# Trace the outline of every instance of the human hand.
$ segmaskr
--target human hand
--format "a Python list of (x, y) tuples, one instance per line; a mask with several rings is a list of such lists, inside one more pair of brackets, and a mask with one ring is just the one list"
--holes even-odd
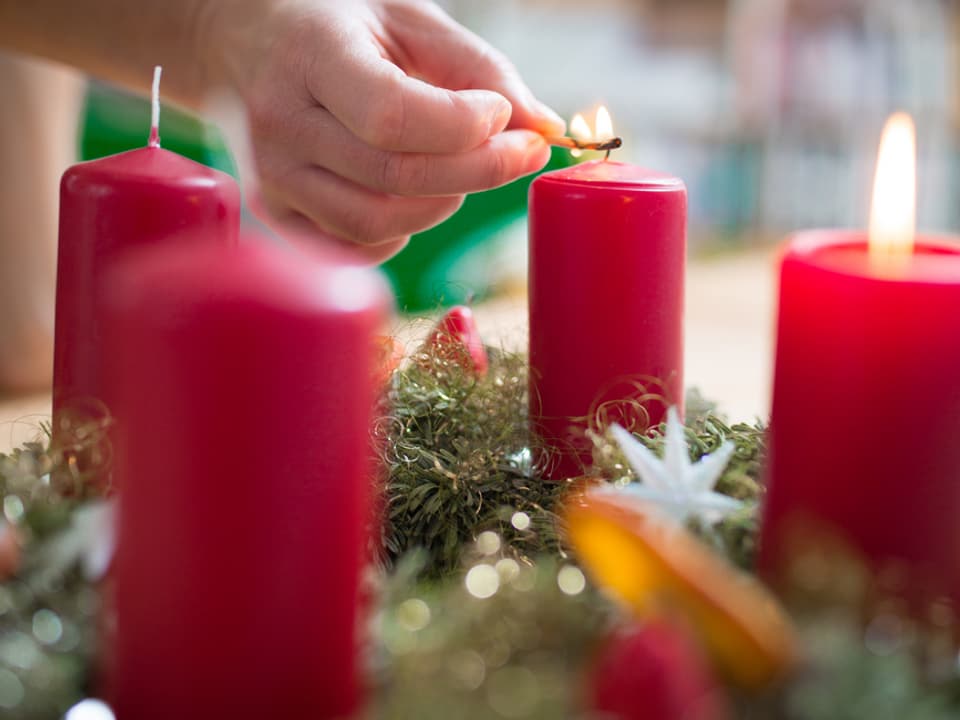
[(563, 134), (564, 121), (536, 100), (507, 59), (426, 0), (244, 0), (218, 3), (220, 10), (211, 17), (208, 45), (218, 53), (214, 61), (246, 104), (255, 161), (259, 176), (258, 204), (276, 221), (319, 236), (355, 245), (370, 261), (380, 261), (398, 252), (413, 234), (437, 224), (458, 210), (466, 193), (495, 187), (544, 167), (550, 151), (540, 134)]

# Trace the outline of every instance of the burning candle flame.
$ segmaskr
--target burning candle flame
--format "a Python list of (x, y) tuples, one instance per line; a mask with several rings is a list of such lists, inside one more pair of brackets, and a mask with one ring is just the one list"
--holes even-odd
[(913, 119), (907, 113), (896, 113), (887, 120), (881, 140), (873, 192), (869, 231), (869, 255), (871, 266), (882, 272), (889, 272), (902, 267), (912, 256), (915, 236), (916, 216), (916, 134)]

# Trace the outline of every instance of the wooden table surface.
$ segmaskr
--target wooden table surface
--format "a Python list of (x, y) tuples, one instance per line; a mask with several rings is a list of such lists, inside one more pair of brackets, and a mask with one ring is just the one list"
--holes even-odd
[[(691, 260), (687, 277), (686, 336), (686, 385), (700, 389), (704, 396), (719, 403), (721, 410), (734, 420), (750, 420), (756, 417), (766, 417), (769, 412), (775, 279), (773, 250), (761, 250)], [(50, 417), (50, 397), (48, 392), (25, 396), (0, 398), (0, 453), (39, 435), (39, 424)], [(481, 332), (488, 343), (518, 349), (524, 347), (526, 340), (526, 298), (518, 296), (498, 299), (479, 305), (475, 309)], [(430, 320), (401, 320), (396, 333), (408, 344), (416, 343), (429, 326)]]

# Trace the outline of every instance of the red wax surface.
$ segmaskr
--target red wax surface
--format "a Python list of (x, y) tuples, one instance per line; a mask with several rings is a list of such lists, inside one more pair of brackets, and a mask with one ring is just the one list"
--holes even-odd
[(201, 244), (235, 244), (239, 228), (240, 196), (238, 185), (230, 176), (158, 147), (147, 147), (73, 166), (65, 172), (61, 184), (55, 339), (53, 408), (55, 417), (68, 408), (81, 413), (104, 400), (100, 369), (102, 361), (103, 327), (97, 312), (97, 294), (103, 274), (113, 260), (127, 250), (179, 238)]
[(724, 696), (701, 653), (701, 647), (685, 628), (661, 619), (647, 622), (641, 626), (629, 625), (618, 629), (602, 645), (589, 673), (592, 707), (612, 720), (727, 720), (729, 716)]
[[(529, 239), (530, 400), (532, 428), (541, 446), (539, 464), (549, 478), (558, 479), (582, 474), (590, 460), (590, 445), (582, 430), (613, 420), (633, 426), (660, 423), (669, 404), (682, 405), (683, 300), (686, 245), (686, 188), (680, 179), (626, 164), (599, 160), (544, 174), (533, 183), (530, 194)], [(642, 400), (642, 412), (620, 403), (626, 401)]]
[(782, 259), (778, 335), (769, 460), (769, 486), (761, 537), (761, 565), (771, 579), (783, 581), (793, 550), (816, 533), (825, 532), (843, 540), (875, 570), (894, 564), (900, 566), (907, 594), (919, 599), (943, 593), (960, 602), (960, 247), (935, 238), (919, 239), (915, 257), (899, 277), (880, 277), (869, 269), (864, 233), (822, 231), (799, 234), (791, 240)]
[(358, 579), (369, 529), (371, 420), (374, 398), (374, 336), (387, 320), (387, 289), (375, 271), (330, 262), (265, 243), (243, 243), (237, 248), (174, 246), (151, 249), (123, 262), (109, 277), (104, 293), (109, 327), (107, 351), (115, 358), (108, 390), (116, 399), (116, 473), (119, 477), (121, 518), (115, 571), (117, 627), (113, 676), (106, 685), (119, 719), (303, 718), (312, 720), (347, 716), (357, 708)]

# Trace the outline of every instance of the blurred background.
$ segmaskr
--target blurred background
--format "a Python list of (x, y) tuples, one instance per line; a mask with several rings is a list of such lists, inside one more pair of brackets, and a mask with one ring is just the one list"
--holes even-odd
[[(886, 115), (899, 108), (911, 112), (917, 121), (920, 153), (918, 218), (922, 229), (948, 230), (960, 227), (960, 204), (951, 201), (960, 182), (958, 146), (960, 100), (955, 87), (960, 64), (960, 4), (946, 0), (588, 0), (440, 0), (452, 15), (509, 55), (537, 94), (567, 117), (607, 104), (625, 145), (615, 158), (679, 175), (687, 183), (690, 200), (690, 243), (694, 254), (769, 243), (798, 227), (865, 225), (879, 132)], [(404, 309), (422, 311), (522, 285), (525, 275), (525, 205), (528, 181), (471, 198), (458, 216), (420, 238), (385, 267)], [(132, 99), (124, 115), (113, 91), (95, 86), (88, 96), (82, 140), (83, 157), (93, 157), (140, 144), (145, 106)], [(164, 131), (166, 145), (223, 168), (232, 166), (215, 129), (166, 112)], [(566, 150), (557, 150), (552, 166), (574, 162)], [(130, 125), (129, 137), (117, 127)]]
[[(960, 227), (960, 204), (951, 201), (957, 195), (960, 112), (956, 83), (960, 62), (960, 3), (941, 0), (528, 0), (444, 0), (449, 12), (509, 55), (538, 95), (567, 117), (606, 103), (626, 144), (617, 158), (682, 176), (690, 192), (690, 246), (695, 253), (769, 243), (797, 228), (865, 226), (879, 133), (887, 114), (898, 109), (908, 110), (917, 120), (920, 152), (918, 220), (922, 229), (947, 230)], [(484, 283), (510, 283), (510, 272), (523, 260), (523, 219), (499, 225), (485, 243), (466, 242), (454, 258), (447, 258), (416, 286), (400, 283), (411, 308), (443, 298), (461, 300), (466, 292), (484, 293)], [(407, 272), (402, 257), (389, 266), (395, 276)], [(431, 237), (429, 244), (447, 245), (443, 237)]]
[(626, 141), (617, 158), (677, 174), (686, 181), (690, 195), (691, 245), (694, 251), (771, 242), (794, 229), (819, 226), (865, 226), (879, 133), (889, 112), (905, 109), (917, 119), (920, 154), (918, 219), (922, 228), (945, 230), (960, 226), (960, 205), (952, 200), (957, 196), (960, 111), (956, 81), (960, 63), (960, 3), (943, 0), (519, 0), (445, 0), (448, 11), (507, 53), (539, 95), (567, 117), (602, 102), (611, 109), (617, 131)]
[(960, 4), (938, 0), (598, 0), (587, 2), (532, 0), (447, 0), (448, 9), (511, 56), (538, 93), (567, 115), (599, 101), (608, 104), (627, 143), (623, 154), (631, 161), (667, 169), (688, 181), (694, 237), (699, 242), (739, 242), (746, 238), (764, 238), (800, 226), (863, 224), (880, 126), (891, 110), (905, 109), (916, 117), (921, 145), (921, 224), (941, 228), (957, 226), (960, 209), (948, 200), (954, 196), (958, 110), (956, 84)]

